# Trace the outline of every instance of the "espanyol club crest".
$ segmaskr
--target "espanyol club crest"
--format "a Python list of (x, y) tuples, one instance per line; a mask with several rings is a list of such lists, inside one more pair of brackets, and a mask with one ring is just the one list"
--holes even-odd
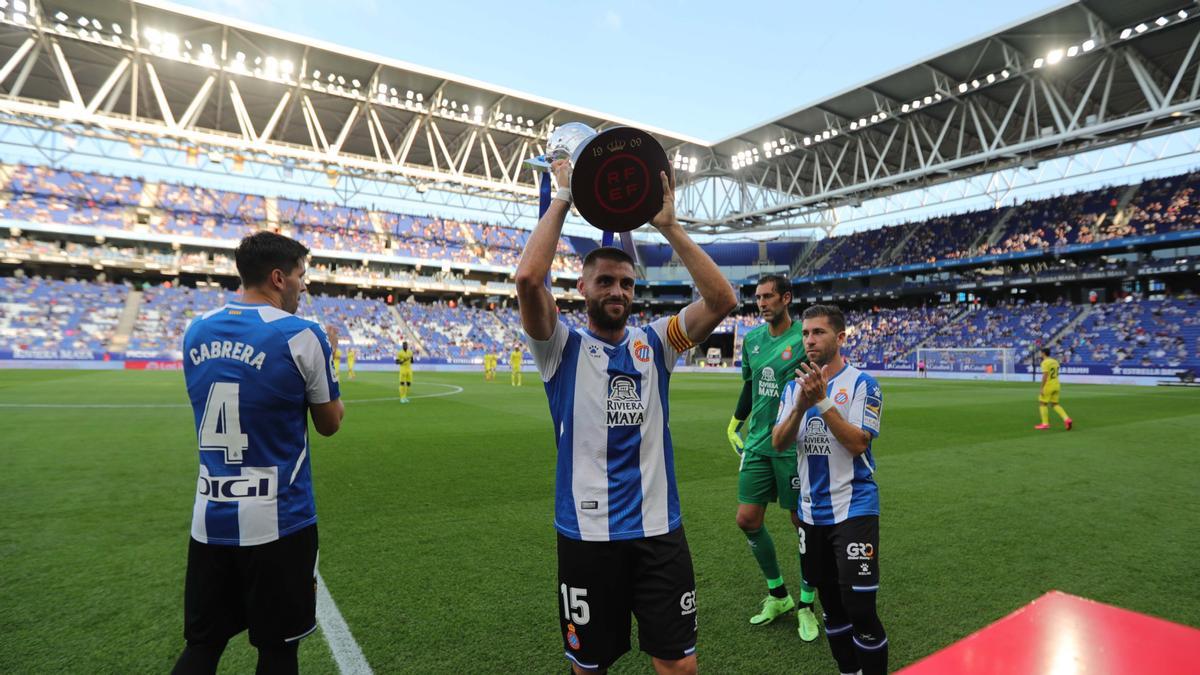
[(639, 339), (634, 341), (632, 348), (633, 354), (636, 359), (642, 362), (648, 362), (651, 358), (652, 352), (650, 346)]
[(568, 624), (567, 640), (569, 647), (573, 650), (579, 650), (581, 646), (581, 642), (576, 632), (574, 624)]
[(835, 403), (840, 404), (845, 404), (848, 400), (848, 395), (846, 389), (842, 388), (837, 393), (834, 397)]
[(782, 353), (781, 358), (786, 361), (792, 358), (792, 345), (787, 345)]

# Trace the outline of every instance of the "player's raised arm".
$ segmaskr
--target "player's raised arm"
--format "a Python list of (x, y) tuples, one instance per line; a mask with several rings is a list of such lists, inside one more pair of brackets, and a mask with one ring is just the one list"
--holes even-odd
[[(571, 202), (556, 195), (530, 237), (517, 267), (516, 278), (517, 295), (520, 315), (525, 332), (534, 340), (545, 341), (553, 335), (557, 314), (554, 298), (545, 284), (545, 279), (551, 268), (566, 216)], [(570, 163), (565, 160), (558, 160), (552, 166), (559, 186), (570, 186)]]
[(684, 323), (689, 340), (695, 344), (704, 341), (736, 305), (736, 297), (731, 286), (715, 263), (686, 233), (676, 218), (674, 198), (675, 180), (664, 172), (659, 174), (664, 189), (663, 206), (650, 222), (666, 239), (685, 265), (702, 299), (687, 306)]

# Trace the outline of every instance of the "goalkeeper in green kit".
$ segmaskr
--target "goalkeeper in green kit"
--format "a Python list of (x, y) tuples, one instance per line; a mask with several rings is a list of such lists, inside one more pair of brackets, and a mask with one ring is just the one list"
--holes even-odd
[[(727, 429), (728, 440), (741, 457), (739, 473), (737, 523), (746, 536), (753, 554), (766, 579), (768, 593), (759, 612), (749, 619), (752, 625), (765, 625), (795, 608), (797, 604), (786, 589), (773, 542), (764, 524), (767, 506), (776, 500), (790, 515), (796, 532), (800, 525), (796, 512), (799, 484), (795, 446), (781, 453), (773, 450), (771, 438), (783, 388), (792, 379), (799, 364), (805, 360), (801, 324), (793, 321), (788, 310), (793, 297), (790, 280), (780, 275), (767, 275), (759, 280), (755, 295), (758, 308), (766, 323), (750, 331), (743, 340), (741, 360), (744, 384), (735, 413)], [(801, 580), (797, 632), (804, 641), (816, 640), (820, 631), (812, 606), (816, 591)], [(744, 442), (739, 433), (743, 426), (747, 427)]]

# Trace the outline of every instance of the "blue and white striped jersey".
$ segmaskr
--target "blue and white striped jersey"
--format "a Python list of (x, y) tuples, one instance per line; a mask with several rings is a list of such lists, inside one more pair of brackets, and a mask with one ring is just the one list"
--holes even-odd
[(318, 324), (265, 304), (230, 303), (195, 320), (186, 331), (183, 344), (185, 381), (194, 412), (200, 459), (198, 485), (193, 514), (192, 537), (202, 543), (247, 546), (271, 542), (316, 522), (307, 431), (308, 405), (326, 403), (341, 396), (328, 338)]
[(572, 330), (559, 320), (549, 341), (526, 340), (545, 384), (557, 443), (555, 526), (564, 536), (589, 541), (625, 540), (661, 535), (680, 527), (681, 519), (669, 425), (668, 393), (670, 377), (679, 353), (690, 349), (682, 314), (657, 320), (645, 328), (629, 327), (620, 343), (610, 344), (583, 328)]
[[(859, 456), (852, 455), (836, 438), (813, 406), (805, 412), (797, 434), (798, 476), (800, 483), (799, 513), (804, 522), (816, 525), (832, 525), (854, 517), (879, 514), (878, 488), (874, 480), (875, 465), (870, 446)], [(854, 425), (868, 432), (873, 440), (879, 434), (882, 409), (882, 391), (875, 378), (847, 364), (827, 384), (827, 395), (832, 401), (837, 412)], [(777, 424), (786, 418), (797, 405), (799, 382), (788, 382), (782, 395)]]

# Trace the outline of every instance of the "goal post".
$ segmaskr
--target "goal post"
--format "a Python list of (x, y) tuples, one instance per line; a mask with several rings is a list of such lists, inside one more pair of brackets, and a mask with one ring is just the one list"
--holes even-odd
[(1014, 347), (988, 347), (986, 348), (919, 348), (916, 353), (918, 366), (923, 363), (927, 374), (948, 374), (953, 377), (962, 377), (974, 379), (1010, 379), (1014, 376), (1016, 368), (1016, 356)]

